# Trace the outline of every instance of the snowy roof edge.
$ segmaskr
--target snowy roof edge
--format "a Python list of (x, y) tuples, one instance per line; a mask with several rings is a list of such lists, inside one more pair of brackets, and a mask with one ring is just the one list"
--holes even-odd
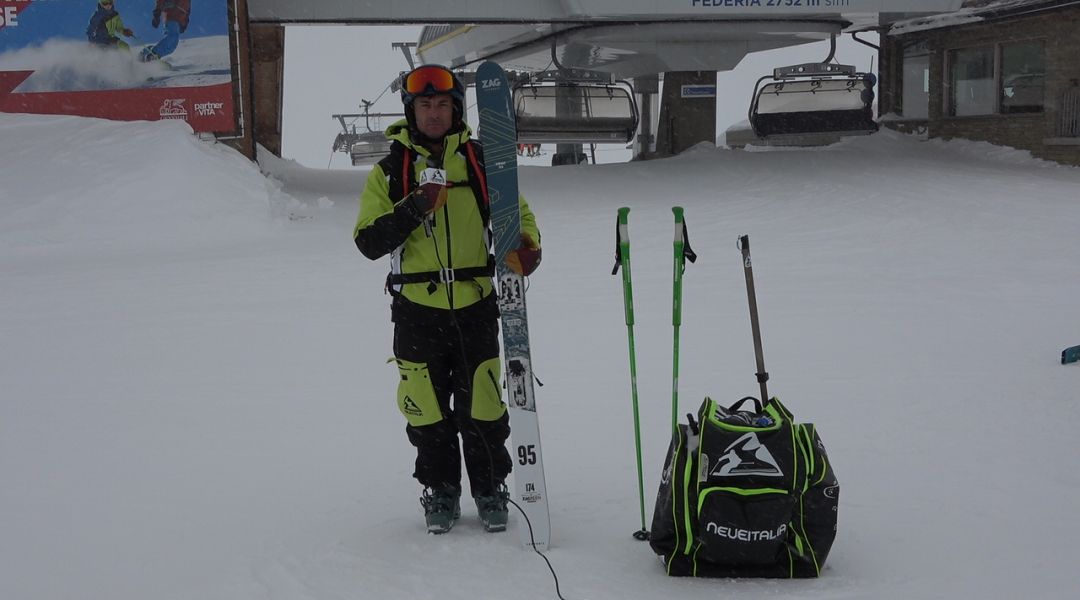
[(891, 36), (901, 35), (923, 31), (965, 25), (973, 23), (1017, 16), (1076, 5), (1080, 7), (1080, 0), (990, 0), (967, 0), (959, 11), (894, 22), (887, 33)]

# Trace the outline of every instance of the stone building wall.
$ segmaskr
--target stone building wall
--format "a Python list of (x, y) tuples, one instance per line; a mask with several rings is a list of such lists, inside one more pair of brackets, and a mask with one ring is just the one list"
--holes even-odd
[[(925, 42), (929, 50), (929, 95), (928, 118), (924, 120), (886, 119), (885, 125), (904, 131), (924, 131), (931, 137), (972, 139), (1029, 150), (1035, 156), (1068, 164), (1080, 165), (1080, 137), (1062, 138), (1057, 134), (1063, 96), (1067, 91), (1080, 89), (1080, 6), (1074, 4), (1031, 14), (883, 37), (879, 65), (882, 78), (880, 109), (881, 114), (900, 114), (903, 109), (901, 100), (903, 48), (910, 43)], [(1023, 41), (1038, 40), (1043, 41), (1045, 54), (1044, 110), (1040, 113), (997, 114), (973, 116), (950, 116), (946, 114), (947, 73), (946, 58), (948, 50)]]

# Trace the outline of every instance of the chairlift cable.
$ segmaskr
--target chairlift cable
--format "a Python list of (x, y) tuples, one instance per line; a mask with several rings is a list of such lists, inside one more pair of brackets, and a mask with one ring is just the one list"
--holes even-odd
[(393, 82), (392, 82), (388, 84), (375, 100), (371, 102), (371, 106), (378, 102), (385, 93), (390, 90), (391, 87)]

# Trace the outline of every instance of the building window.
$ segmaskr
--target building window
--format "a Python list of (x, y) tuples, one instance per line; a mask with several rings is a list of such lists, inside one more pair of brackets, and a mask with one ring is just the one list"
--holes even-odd
[(929, 85), (929, 51), (925, 41), (905, 45), (903, 49), (900, 114), (906, 118), (917, 119), (928, 119)]
[(949, 80), (950, 86), (948, 115), (953, 116), (986, 115), (995, 113), (994, 50), (992, 46), (953, 50), (949, 51)]
[(1000, 100), (1001, 112), (1006, 114), (1039, 112), (1043, 111), (1045, 61), (1043, 44), (1039, 42), (1025, 42), (1001, 46), (1001, 91)]
[(950, 116), (961, 116), (1026, 113), (1035, 113), (1044, 111), (1044, 86), (1045, 58), (1044, 45), (1040, 40), (952, 50), (948, 51), (948, 84), (946, 113)]

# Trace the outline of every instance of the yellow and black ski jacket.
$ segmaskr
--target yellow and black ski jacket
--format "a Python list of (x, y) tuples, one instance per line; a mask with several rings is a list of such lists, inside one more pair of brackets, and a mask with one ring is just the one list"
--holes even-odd
[[(401, 120), (387, 128), (386, 137), (394, 142), (390, 155), (372, 168), (360, 198), (360, 210), (354, 230), (354, 243), (367, 258), (374, 260), (390, 254), (391, 271), (387, 281), (388, 290), (395, 296), (395, 314), (402, 298), (410, 303), (433, 309), (466, 308), (492, 296), (494, 268), (488, 219), (489, 215), (482, 152), (478, 143), (470, 139), (471, 131), (465, 124), (445, 137), (443, 157), (433, 157), (428, 149), (411, 141), (407, 121)], [(415, 187), (419, 175), (431, 163), (445, 169), (449, 185), (447, 200), (444, 206), (431, 215), (429, 227), (410, 212), (401, 200)], [(540, 235), (535, 218), (524, 198), (519, 196), (521, 231), (540, 244)]]

